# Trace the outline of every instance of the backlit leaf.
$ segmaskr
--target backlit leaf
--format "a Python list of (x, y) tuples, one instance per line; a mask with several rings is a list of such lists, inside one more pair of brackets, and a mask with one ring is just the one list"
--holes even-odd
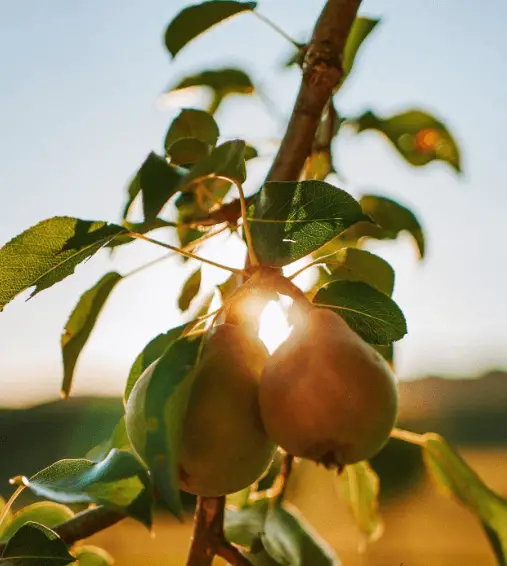
[(114, 271), (105, 275), (93, 287), (83, 294), (71, 314), (65, 326), (61, 339), (64, 370), (64, 376), (62, 388), (63, 395), (67, 397), (70, 391), (75, 365), (80, 354), (94, 328), (98, 317), (104, 305), (115, 286), (123, 277)]
[(343, 57), (343, 67), (345, 75), (348, 75), (352, 69), (357, 53), (362, 44), (381, 20), (362, 17), (357, 17), (352, 25), (345, 47)]
[(189, 309), (191, 303), (196, 296), (199, 292), (201, 285), (201, 268), (199, 268), (191, 274), (186, 281), (181, 291), (178, 301), (178, 305), (179, 309), (183, 312)]
[(241, 12), (254, 10), (256, 6), (256, 2), (242, 2), (230, 0), (212, 0), (191, 5), (185, 8), (170, 22), (165, 34), (165, 43), (167, 48), (173, 57), (186, 45), (192, 40), (213, 26)]
[(64, 279), (73, 273), (77, 265), (92, 256), (115, 237), (125, 231), (122, 227), (104, 222), (86, 221), (69, 217), (55, 217), (39, 223), (14, 238), (0, 249), (0, 310), (18, 294), (31, 287), (35, 287), (30, 298)]
[(366, 219), (358, 202), (346, 192), (323, 181), (302, 181), (300, 182), (269, 182), (265, 184), (248, 211), (248, 219), (251, 229), (254, 248), (261, 263), (273, 266), (283, 266), (293, 262), (313, 252), (354, 223)]
[(208, 145), (214, 147), (219, 136), (219, 129), (213, 117), (207, 112), (196, 109), (183, 109), (180, 113), (174, 120), (168, 130), (165, 140), (165, 147), (167, 152), (173, 144), (179, 140), (190, 138), (198, 140)]
[(344, 319), (350, 327), (368, 343), (385, 345), (401, 339), (407, 332), (406, 322), (403, 313), (395, 302), (388, 296), (367, 284), (362, 282), (342, 281), (334, 281), (319, 289), (312, 302), (318, 306), (332, 309)]

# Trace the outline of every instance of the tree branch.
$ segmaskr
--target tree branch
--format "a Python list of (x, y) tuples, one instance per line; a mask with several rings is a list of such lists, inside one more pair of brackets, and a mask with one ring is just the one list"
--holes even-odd
[(303, 65), (303, 77), (301, 86), (287, 130), (268, 177), (268, 181), (293, 181), (298, 179), (306, 158), (310, 155), (312, 146), (322, 113), (335, 88), (339, 85), (343, 77), (342, 57), (347, 38), (359, 7), (361, 0), (328, 0), (317, 22)]
[[(310, 155), (316, 132), (325, 106), (343, 77), (342, 56), (345, 44), (361, 0), (327, 0), (315, 27), (304, 61), (302, 83), (291, 118), (277, 155), (268, 176), (268, 181), (289, 181), (298, 180), (306, 159)], [(216, 553), (234, 566), (250, 566), (249, 562), (236, 548), (226, 541), (223, 531), (225, 497), (215, 498), (198, 498), (193, 541), (187, 566), (210, 566)], [(126, 516), (117, 511), (98, 506), (83, 512), (54, 529), (69, 546), (115, 524)], [(239, 202), (223, 206), (221, 222), (230, 220), (233, 215), (237, 221), (240, 211)]]

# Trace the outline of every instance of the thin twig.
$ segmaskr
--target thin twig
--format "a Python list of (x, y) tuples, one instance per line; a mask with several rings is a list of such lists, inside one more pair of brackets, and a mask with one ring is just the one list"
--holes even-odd
[[(222, 227), (214, 231), (210, 231), (205, 234), (201, 237), (191, 242), (182, 248), (180, 250), (187, 252), (191, 251), (200, 245), (204, 242), (221, 233), (222, 233), (230, 227), (227, 224)], [(169, 259), (178, 255), (176, 252), (173, 252), (160, 257), (155, 259), (132, 270), (123, 275), (123, 279), (130, 277), (167, 259)]]
[(261, 21), (269, 26), (275, 31), (283, 37), (289, 42), (297, 49), (300, 49), (303, 45), (295, 40), (276, 24), (271, 20), (256, 10), (251, 12)]
[(251, 265), (256, 266), (260, 264), (255, 253), (254, 247), (247, 215), (247, 210), (246, 201), (242, 185), (238, 182), (236, 185), (238, 189), (240, 199), (241, 209), (241, 213), (243, 224), (243, 228), (247, 244), (249, 260)]
[(199, 261), (230, 272), (239, 274), (243, 275), (247, 273), (243, 270), (234, 268), (217, 263), (213, 261), (193, 254), (175, 246), (150, 238), (142, 234), (132, 232), (128, 232), (127, 236), (135, 238), (164, 247), (173, 251), (179, 254)]

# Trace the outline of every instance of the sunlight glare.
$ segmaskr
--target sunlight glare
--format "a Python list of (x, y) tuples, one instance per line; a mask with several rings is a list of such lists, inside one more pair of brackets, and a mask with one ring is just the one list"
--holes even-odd
[(262, 340), (271, 355), (287, 338), (293, 329), (289, 324), (281, 302), (282, 301), (269, 301), (262, 313), (260, 317), (259, 332), (259, 338)]

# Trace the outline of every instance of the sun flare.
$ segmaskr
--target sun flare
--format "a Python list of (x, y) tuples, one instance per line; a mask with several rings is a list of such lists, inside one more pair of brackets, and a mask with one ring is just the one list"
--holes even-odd
[(265, 345), (271, 355), (288, 337), (292, 330), (292, 326), (290, 326), (283, 308), (285, 306), (279, 301), (270, 301), (264, 309), (260, 317), (259, 332), (259, 337)]

